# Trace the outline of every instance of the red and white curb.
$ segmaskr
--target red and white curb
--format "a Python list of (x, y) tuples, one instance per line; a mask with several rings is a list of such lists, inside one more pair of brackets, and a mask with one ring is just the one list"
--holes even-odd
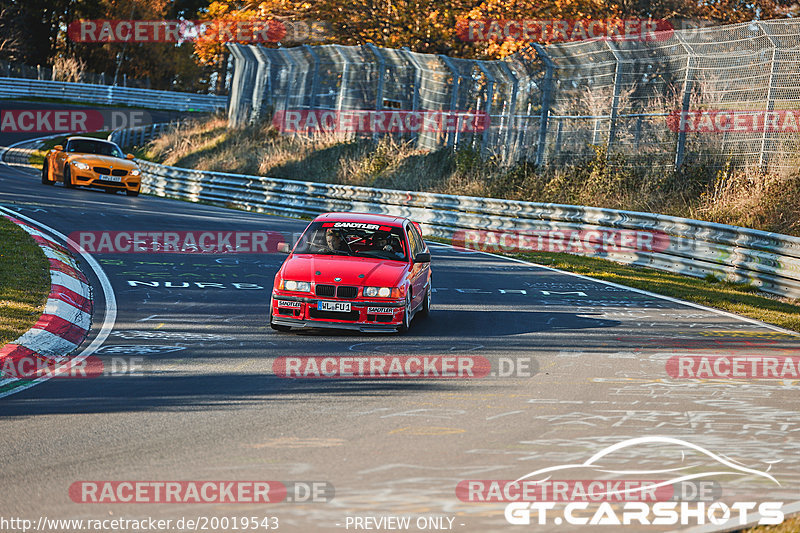
[[(76, 350), (88, 333), (91, 326), (92, 300), (90, 285), (69, 251), (33, 226), (13, 216), (2, 215), (25, 231), (36, 241), (49, 261), (51, 287), (44, 312), (33, 327), (14, 341), (0, 348), (0, 370), (8, 360), (8, 363), (22, 359), (29, 360), (38, 360), (50, 367), (55, 367)], [(7, 389), (20, 379), (15, 376), (8, 376), (4, 372), (0, 376), (0, 391)]]

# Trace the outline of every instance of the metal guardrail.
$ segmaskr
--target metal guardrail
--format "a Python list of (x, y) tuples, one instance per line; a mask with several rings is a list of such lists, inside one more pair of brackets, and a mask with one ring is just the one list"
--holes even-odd
[(70, 101), (107, 105), (121, 105), (141, 107), (153, 109), (164, 109), (181, 111), (211, 112), (227, 108), (228, 96), (208, 95), (112, 86), (67, 82), (0, 77), (0, 98), (17, 98), (32, 97), (64, 99)]
[(649, 267), (696, 277), (713, 276), (739, 282), (752, 283), (767, 292), (793, 298), (800, 298), (800, 238), (756, 230), (662, 215), (578, 206), (526, 202), (418, 192), (409, 192), (192, 170), (139, 161), (143, 174), (142, 192), (153, 195), (214, 203), (246, 210), (292, 216), (311, 216), (330, 211), (382, 213), (408, 217), (420, 223), (426, 235), (452, 239), (458, 232), (468, 230), (527, 233), (549, 231), (577, 231), (630, 230), (656, 233), (668, 238), (663, 249), (596, 252), (591, 254), (618, 262)]
[(160, 123), (130, 128), (124, 128), (115, 130), (108, 136), (108, 140), (114, 142), (121, 148), (130, 147), (136, 145), (141, 146), (146, 142), (158, 136), (165, 131), (173, 127), (176, 123), (172, 122), (170, 123)]
[[(622, 263), (643, 266), (696, 277), (714, 276), (732, 281), (751, 283), (766, 292), (790, 298), (800, 298), (800, 238), (745, 228), (663, 215), (579, 206), (537, 203), (432, 193), (412, 192), (300, 181), (171, 167), (137, 159), (142, 171), (142, 193), (294, 217), (312, 217), (328, 211), (367, 212), (408, 217), (420, 223), (426, 236), (450, 239), (464, 231), (507, 232), (527, 234), (552, 231), (592, 233), (626, 230), (651, 233), (662, 238), (662, 246), (648, 250), (599, 251), (589, 254)], [(156, 132), (151, 125), (128, 132), (116, 131), (109, 137), (149, 138)], [(16, 158), (15, 152), (29, 149), (20, 143), (6, 152), (5, 159)]]

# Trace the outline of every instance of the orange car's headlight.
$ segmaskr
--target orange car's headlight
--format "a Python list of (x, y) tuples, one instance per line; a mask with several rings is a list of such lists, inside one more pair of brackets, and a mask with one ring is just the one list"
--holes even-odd
[(131, 177), (132, 176), (138, 176), (140, 175), (140, 171), (139, 169), (135, 169), (130, 172)]
[(89, 165), (83, 162), (79, 161), (74, 161), (70, 163), (76, 168), (76, 169), (85, 171), (90, 169)]

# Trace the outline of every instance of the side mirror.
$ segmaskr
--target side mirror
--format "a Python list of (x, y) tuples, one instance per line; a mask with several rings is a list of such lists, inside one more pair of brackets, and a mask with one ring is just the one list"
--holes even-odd
[(285, 242), (279, 242), (277, 246), (277, 251), (280, 253), (290, 254), (291, 249), (289, 244)]
[(429, 252), (421, 252), (416, 255), (414, 259), (414, 263), (430, 263), (431, 259), (431, 256)]
[(63, 145), (57, 145), (55, 146), (54, 146), (53, 150), (58, 151), (63, 151), (64, 149)]
[(135, 159), (134, 158), (134, 155), (130, 153), (129, 152), (126, 156), (126, 159), (131, 160)]

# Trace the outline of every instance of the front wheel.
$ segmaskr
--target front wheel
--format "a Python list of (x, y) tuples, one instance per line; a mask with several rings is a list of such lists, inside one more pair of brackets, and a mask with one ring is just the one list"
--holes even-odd
[(126, 190), (126, 195), (128, 196), (135, 197), (139, 195), (139, 189), (133, 190), (128, 190), (130, 189)]
[(47, 161), (45, 161), (45, 162), (42, 169), (42, 177), (41, 175), (42, 184), (47, 185), (53, 185), (53, 183), (49, 178), (49, 165)]
[(66, 166), (64, 170), (64, 186), (67, 188), (75, 188), (75, 186), (73, 182), (72, 182), (70, 170), (69, 166)]
[(432, 288), (428, 287), (426, 291), (426, 295), (421, 308), (419, 312), (421, 316), (426, 317), (430, 315), (431, 307), (432, 292)]
[(411, 318), (411, 306), (410, 293), (407, 293), (404, 309), (403, 316), (403, 320), (401, 324), (398, 328), (398, 333), (404, 333), (408, 332), (410, 328)]

